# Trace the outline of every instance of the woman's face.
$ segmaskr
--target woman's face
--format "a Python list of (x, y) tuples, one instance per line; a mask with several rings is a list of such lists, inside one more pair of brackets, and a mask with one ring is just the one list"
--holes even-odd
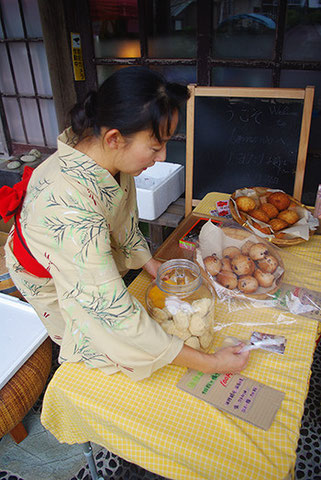
[(115, 168), (121, 172), (136, 176), (143, 172), (147, 168), (152, 166), (157, 162), (163, 162), (166, 158), (166, 145), (168, 141), (174, 133), (176, 129), (178, 121), (178, 113), (174, 112), (169, 136), (163, 135), (161, 143), (153, 136), (150, 130), (145, 130), (135, 134), (127, 141), (119, 152), (119, 154), (115, 160)]

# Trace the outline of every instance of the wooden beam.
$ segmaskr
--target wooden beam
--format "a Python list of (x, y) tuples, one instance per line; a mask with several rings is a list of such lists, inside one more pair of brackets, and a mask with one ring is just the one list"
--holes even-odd
[(38, 0), (39, 9), (42, 26), (43, 34), (53, 95), (57, 118), (58, 126), (60, 132), (64, 130), (68, 124), (68, 114), (73, 105), (76, 103), (76, 92), (74, 84), (72, 65), (70, 54), (70, 39), (67, 32), (63, 1), (61, 0), (50, 1), (46, 0)]

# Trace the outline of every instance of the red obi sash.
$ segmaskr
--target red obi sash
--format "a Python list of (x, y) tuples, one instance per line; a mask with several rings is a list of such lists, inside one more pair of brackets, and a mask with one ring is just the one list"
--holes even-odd
[(51, 278), (50, 274), (35, 258), (30, 251), (22, 234), (20, 222), (20, 213), (27, 188), (30, 179), (33, 171), (31, 167), (26, 166), (23, 173), (22, 180), (12, 187), (4, 186), (0, 189), (0, 213), (5, 223), (15, 216), (15, 226), (13, 234), (13, 252), (16, 258), (23, 267), (30, 273), (38, 277), (45, 278)]

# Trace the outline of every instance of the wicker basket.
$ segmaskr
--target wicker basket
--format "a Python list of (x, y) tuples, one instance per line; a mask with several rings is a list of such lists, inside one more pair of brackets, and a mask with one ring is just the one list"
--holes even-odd
[[(194, 251), (193, 256), (194, 262), (198, 264), (201, 270), (202, 275), (214, 286), (215, 290), (219, 289), (222, 294), (230, 297), (232, 296), (238, 298), (245, 298), (261, 300), (269, 298), (278, 290), (283, 278), (284, 274), (284, 264), (276, 248), (269, 242), (263, 239), (257, 239), (259, 243), (265, 243), (268, 250), (270, 254), (277, 258), (279, 265), (283, 270), (283, 272), (276, 280), (275, 285), (268, 289), (264, 292), (249, 294), (237, 293), (233, 290), (228, 290), (230, 289), (224, 287), (217, 282), (216, 282), (215, 278), (209, 276), (205, 269), (198, 263), (196, 256), (196, 251)], [(251, 236), (255, 234), (246, 230), (242, 229), (238, 227), (235, 228), (231, 227), (222, 227), (224, 234), (230, 237), (239, 240), (245, 240)]]
[(24, 417), (37, 400), (44, 388), (51, 368), (52, 360), (52, 346), (51, 339), (48, 337), (43, 343), (7, 383), (3, 387), (0, 391), (0, 438), (12, 430), (15, 426), (21, 422)]
[[(283, 247), (297, 245), (302, 243), (307, 241), (300, 237), (286, 238), (278, 238), (271, 234), (269, 241), (278, 246)], [(252, 231), (249, 227), (246, 221), (239, 216), (235, 208), (234, 203), (231, 199), (236, 200), (235, 191), (231, 196), (229, 202), (229, 206), (233, 219), (245, 228), (246, 228)], [(264, 187), (248, 187), (255, 191), (259, 197), (266, 195), (268, 188)], [(289, 195), (290, 201), (303, 208), (307, 207), (293, 197)], [(309, 239), (316, 232), (310, 229), (309, 234)], [(255, 234), (260, 236), (260, 231), (256, 230)]]

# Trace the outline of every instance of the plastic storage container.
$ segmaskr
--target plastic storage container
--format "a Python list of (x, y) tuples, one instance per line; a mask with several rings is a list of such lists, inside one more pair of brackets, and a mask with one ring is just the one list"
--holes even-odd
[(166, 162), (156, 162), (155, 165), (149, 168), (135, 178), (139, 218), (142, 220), (155, 220), (166, 210), (169, 205), (180, 197), (184, 191), (184, 168), (182, 165)]
[(213, 341), (214, 307), (214, 292), (208, 281), (202, 277), (199, 266), (191, 261), (183, 259), (174, 259), (164, 263), (158, 270), (157, 278), (150, 284), (146, 292), (146, 300), (147, 310), (151, 317), (155, 319), (167, 333), (175, 335), (183, 339), (186, 344), (198, 350), (208, 351), (211, 348)]

